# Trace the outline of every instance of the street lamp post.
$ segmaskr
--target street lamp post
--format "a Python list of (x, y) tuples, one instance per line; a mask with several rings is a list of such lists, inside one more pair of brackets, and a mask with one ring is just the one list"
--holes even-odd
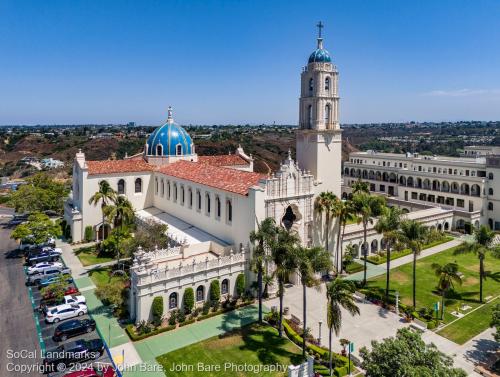
[(395, 291), (395, 311), (398, 316), (399, 314), (399, 291)]
[(321, 344), (321, 327), (323, 322), (321, 320), (318, 322), (319, 326), (319, 331), (318, 342), (320, 346)]

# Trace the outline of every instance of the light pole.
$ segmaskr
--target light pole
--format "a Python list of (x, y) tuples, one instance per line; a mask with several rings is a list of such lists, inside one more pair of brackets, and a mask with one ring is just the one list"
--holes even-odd
[(318, 322), (319, 326), (319, 331), (318, 342), (320, 346), (321, 344), (321, 327), (323, 322), (321, 320)]
[(395, 291), (395, 311), (398, 316), (399, 314), (399, 291)]

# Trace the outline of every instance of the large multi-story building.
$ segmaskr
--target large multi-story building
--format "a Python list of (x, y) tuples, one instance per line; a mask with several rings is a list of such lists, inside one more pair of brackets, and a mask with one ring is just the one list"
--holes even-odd
[(342, 194), (347, 196), (350, 186), (359, 179), (368, 182), (372, 192), (380, 193), (407, 203), (423, 204), (454, 210), (454, 222), (452, 227), (459, 230), (468, 228), (468, 224), (476, 227), (483, 223), (493, 229), (500, 230), (500, 156), (494, 154), (497, 149), (482, 147), (480, 148), (466, 148), (468, 157), (429, 156), (409, 153), (405, 154), (381, 153), (370, 150), (363, 152), (354, 152), (349, 155), (349, 160), (344, 163), (344, 179), (345, 189)]

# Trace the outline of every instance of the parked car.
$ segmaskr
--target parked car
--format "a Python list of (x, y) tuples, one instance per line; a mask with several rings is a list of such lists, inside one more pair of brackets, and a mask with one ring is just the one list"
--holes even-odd
[[(58, 281), (60, 275), (56, 275), (56, 276), (49, 277), (40, 281), (40, 282), (38, 285), (38, 289), (40, 289)], [(73, 283), (73, 279), (71, 276), (67, 275), (63, 275), (63, 282), (67, 283), (68, 284)]]
[(53, 336), (53, 340), (57, 342), (67, 340), (68, 338), (76, 336), (85, 333), (89, 333), (95, 330), (96, 326), (95, 321), (91, 319), (87, 319), (81, 320), (76, 319), (74, 320), (66, 321), (56, 327)]
[(64, 268), (56, 267), (51, 267), (46, 269), (39, 273), (34, 274), (27, 276), (26, 281), (27, 285), (39, 285), (43, 281), (49, 278), (53, 277), (57, 277), (61, 275), (71, 275), (71, 269), (63, 267)]
[(38, 263), (43, 262), (55, 262), (59, 260), (60, 256), (59, 254), (50, 252), (42, 252), (37, 254), (28, 256), (26, 260), (27, 265), (32, 266)]
[(28, 249), (34, 249), (34, 248), (46, 246), (55, 247), (55, 238), (51, 237), (45, 242), (41, 244), (36, 244), (32, 241), (31, 240), (32, 237), (28, 237), (21, 241), (21, 242), (18, 248), (23, 251)]
[(48, 308), (45, 319), (47, 323), (56, 323), (66, 319), (72, 318), (86, 314), (89, 310), (85, 304), (71, 303), (73, 304), (64, 304), (57, 306)]
[(62, 270), (64, 267), (63, 263), (58, 262), (41, 262), (34, 265), (35, 266), (28, 267), (27, 272), (28, 275), (32, 275), (43, 272), (44, 271), (49, 268), (58, 268)]
[[(65, 290), (64, 295), (79, 295), (79, 293), (80, 293), (76, 287), (72, 286), (70, 286)], [(42, 298), (42, 300), (47, 300), (53, 298), (53, 292), (47, 292)]]
[(43, 246), (40, 248), (41, 252), (53, 252), (51, 253), (62, 255), (62, 249), (60, 248), (55, 247), (51, 246)]
[(73, 342), (69, 342), (54, 349), (46, 352), (46, 356), (44, 360), (43, 359), (44, 371), (51, 372), (56, 370), (60, 372), (64, 371), (67, 367), (86, 360), (97, 359), (104, 353), (104, 345), (101, 339), (86, 340), (80, 339)]
[(46, 314), (49, 308), (55, 306), (56, 306), (64, 304), (74, 304), (72, 303), (81, 304), (86, 304), (86, 300), (84, 296), (83, 295), (75, 296), (67, 295), (60, 299), (56, 298), (54, 298), (45, 300), (43, 299), (41, 300), (39, 310), (44, 313)]
[(108, 365), (99, 365), (93, 367), (85, 368), (79, 371), (71, 372), (64, 375), (64, 377), (116, 377), (117, 375), (115, 370), (112, 366)]

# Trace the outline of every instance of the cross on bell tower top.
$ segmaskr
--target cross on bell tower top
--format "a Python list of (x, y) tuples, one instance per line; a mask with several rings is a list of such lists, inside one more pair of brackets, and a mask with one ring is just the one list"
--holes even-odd
[(324, 28), (324, 24), (321, 22), (323, 21), (319, 21), (317, 25), (316, 25), (318, 28), (318, 38), (321, 39), (322, 37), (322, 29)]

